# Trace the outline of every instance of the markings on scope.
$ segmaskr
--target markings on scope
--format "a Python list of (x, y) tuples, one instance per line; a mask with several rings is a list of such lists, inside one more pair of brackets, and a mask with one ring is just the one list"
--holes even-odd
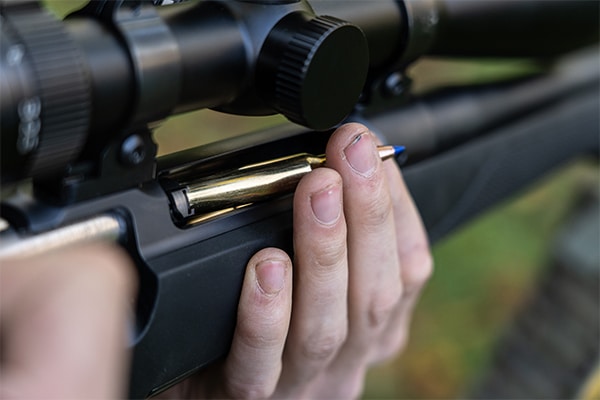
[[(19, 118), (18, 135), (16, 145), (17, 150), (20, 154), (24, 155), (29, 153), (37, 148), (39, 143), (39, 136), (41, 129), (41, 122), (40, 117), (42, 105), (39, 97), (35, 96), (21, 101), (18, 105), (18, 114)], [(9, 47), (6, 52), (7, 65), (11, 67), (18, 67), (22, 64), (25, 53), (25, 47), (21, 44), (16, 44)]]
[(41, 128), (41, 123), (40, 116), (42, 107), (41, 102), (39, 97), (36, 96), (31, 98), (22, 100), (18, 106), (18, 113), (20, 120), (17, 141), (17, 149), (20, 154), (26, 154), (36, 149), (39, 143), (39, 135)]
[(14, 45), (10, 46), (6, 54), (7, 62), (9, 66), (19, 66), (21, 63), (23, 59), (25, 51), (24, 50), (24, 46), (20, 44), (16, 44), (18, 45)]

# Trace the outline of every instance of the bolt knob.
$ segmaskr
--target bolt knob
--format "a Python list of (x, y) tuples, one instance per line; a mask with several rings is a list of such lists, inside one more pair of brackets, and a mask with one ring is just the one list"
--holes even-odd
[(356, 26), (336, 18), (327, 16), (309, 17), (302, 13), (293, 13), (283, 18), (271, 31), (261, 51), (257, 73), (260, 85), (264, 89), (263, 96), (266, 102), (293, 122), (318, 130), (325, 130), (338, 124), (351, 112), (362, 91), (367, 75), (369, 63), (369, 54), (367, 41), (362, 31)]

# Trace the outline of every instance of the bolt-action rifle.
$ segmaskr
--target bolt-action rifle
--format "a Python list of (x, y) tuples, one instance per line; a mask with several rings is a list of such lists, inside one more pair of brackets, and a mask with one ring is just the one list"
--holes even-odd
[[(141, 397), (157, 393), (226, 354), (233, 334), (239, 293), (247, 260), (259, 249), (274, 245), (291, 253), (291, 191), (305, 167), (293, 154), (322, 154), (332, 128), (346, 121), (361, 121), (387, 142), (406, 146), (408, 157), (403, 172), (433, 242), (480, 212), (572, 157), (598, 153), (598, 53), (564, 59), (563, 55), (590, 44), (597, 47), (599, 3), (594, 1), (436, 1), (234, 0), (182, 2), (128, 0), (92, 1), (60, 22), (36, 1), (1, 1), (0, 76), (1, 172), (3, 188), (25, 182), (30, 194), (22, 191), (2, 201), (1, 257), (21, 256), (100, 239), (121, 243), (136, 263), (140, 284), (134, 333), (130, 396)], [(542, 60), (543, 71), (516, 80), (456, 88), (417, 97), (411, 94), (406, 68), (417, 59), (427, 55), (454, 57), (520, 57)], [(244, 115), (283, 114), (291, 123), (157, 158), (152, 129), (168, 116), (203, 108)]]

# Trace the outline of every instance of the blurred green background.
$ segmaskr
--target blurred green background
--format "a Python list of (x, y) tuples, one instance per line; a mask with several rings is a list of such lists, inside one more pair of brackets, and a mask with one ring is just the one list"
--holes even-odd
[(505, 202), (434, 246), (435, 271), (415, 312), (410, 341), (404, 354), (389, 363), (378, 368), (370, 374), (364, 398), (460, 398), (467, 394), (481, 376), (490, 361), (495, 341), (505, 334), (513, 316), (528, 300), (544, 267), (550, 260), (554, 234), (580, 202), (583, 193), (598, 182), (599, 177), (597, 165), (591, 162), (576, 162), (551, 175), (528, 191)]
[[(369, 374), (363, 398), (390, 398), (433, 399), (463, 397), (482, 374), (490, 359), (495, 341), (505, 332), (512, 316), (529, 297), (543, 267), (550, 258), (553, 235), (580, 201), (583, 192), (598, 183), (600, 174), (597, 163), (583, 160), (573, 163), (555, 172), (526, 192), (515, 196), (434, 246), (435, 272), (423, 295), (415, 314), (410, 340), (406, 351), (395, 359), (372, 370)], [(282, 117), (248, 118), (221, 114), (210, 111), (200, 111), (170, 119), (157, 130), (156, 137), (162, 154), (217, 140), (282, 122)], [(482, 81), (519, 74), (538, 68), (533, 64), (521, 61), (462, 62), (424, 59), (411, 69), (415, 91), (421, 92), (440, 85)], [(46, 3), (60, 15), (78, 7), (83, 1), (53, 0)]]

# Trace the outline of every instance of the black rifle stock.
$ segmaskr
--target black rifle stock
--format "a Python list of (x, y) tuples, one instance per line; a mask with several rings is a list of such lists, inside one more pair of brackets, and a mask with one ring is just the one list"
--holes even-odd
[[(33, 194), (18, 194), (2, 201), (2, 216), (11, 226), (2, 232), (1, 254), (35, 252), (102, 237), (121, 242), (138, 265), (140, 283), (129, 396), (137, 398), (154, 394), (227, 354), (233, 331), (239, 293), (247, 260), (262, 247), (277, 246), (292, 254), (291, 194), (183, 225), (174, 221), (170, 195), (172, 183), (299, 152), (322, 153), (333, 125), (351, 120), (363, 122), (388, 142), (406, 145), (410, 158), (402, 171), (434, 242), (474, 216), (571, 158), (599, 153), (598, 79), (597, 51), (561, 62), (540, 76), (504, 83), (459, 88), (416, 98), (397, 88), (397, 80), (410, 62), (423, 55), (553, 57), (598, 39), (598, 2), (556, 2), (524, 11), (520, 2), (401, 2), (389, 1), (344, 3), (331, 1), (291, 2), (203, 2), (157, 10), (140, 2), (95, 2), (69, 19), (63, 30), (39, 14), (36, 2), (2, 3), (2, 130), (2, 183), (33, 177)], [(282, 99), (270, 75), (283, 74), (273, 55), (250, 53), (243, 46), (248, 40), (272, 48), (277, 55), (291, 38), (281, 39), (281, 23), (288, 30), (301, 30), (344, 48), (356, 58), (365, 55), (342, 45), (355, 40), (369, 48), (370, 65), (341, 75), (355, 88), (330, 87), (336, 96), (362, 98), (340, 106), (333, 96), (320, 112), (292, 104), (294, 99)], [(172, 113), (206, 107), (247, 114), (283, 113), (291, 120), (320, 130), (308, 129), (292, 124), (224, 140), (155, 159), (149, 124)], [(47, 95), (51, 85), (40, 81), (54, 75), (41, 64), (53, 62), (36, 49), (43, 44), (34, 26), (14, 27), (38, 17), (67, 49), (59, 49), (68, 60), (86, 58), (86, 62), (60, 78), (74, 87), (76, 98), (86, 104), (67, 116), (84, 122), (70, 125), (67, 117), (52, 128), (69, 132), (77, 143), (62, 152), (55, 149), (65, 143), (52, 131), (35, 128), (52, 125), (52, 108), (66, 110), (61, 93)], [(132, 25), (144, 21), (159, 42), (164, 63), (152, 69), (153, 48)], [(332, 15), (351, 22), (319, 20), (324, 30), (304, 31), (315, 10), (318, 15)], [(306, 59), (306, 65), (320, 72), (330, 60), (325, 49), (323, 59)], [(241, 31), (235, 21), (248, 13), (253, 32)], [(554, 27), (574, 30), (568, 39)], [(300, 85), (321, 85), (306, 78)], [(182, 85), (176, 94), (168, 83)], [(219, 41), (208, 34), (219, 32)]]

